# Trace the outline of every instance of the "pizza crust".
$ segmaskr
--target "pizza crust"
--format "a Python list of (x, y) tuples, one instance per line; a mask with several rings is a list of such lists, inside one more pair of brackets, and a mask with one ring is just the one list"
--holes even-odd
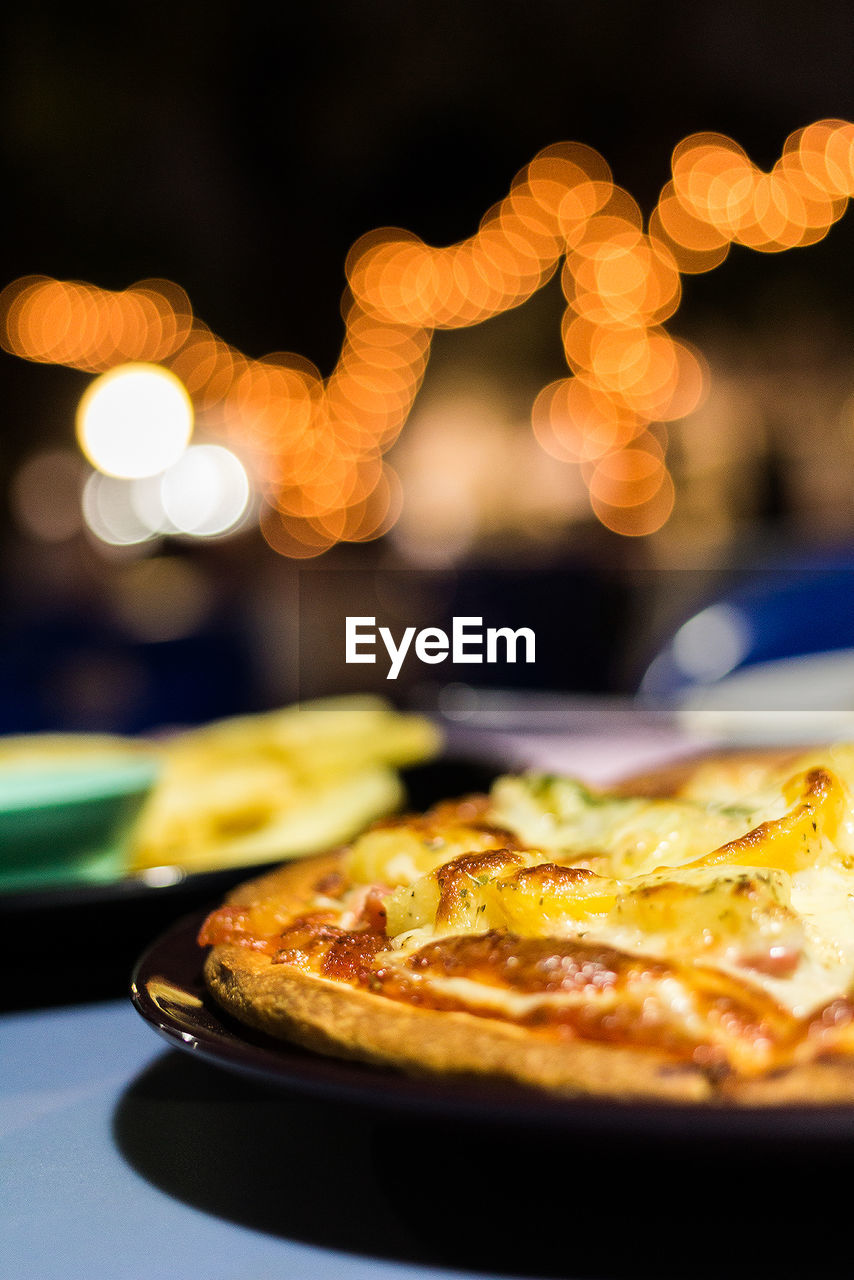
[(733, 1078), (722, 1080), (715, 1095), (722, 1101), (744, 1106), (813, 1105), (828, 1105), (854, 1102), (854, 1060), (840, 1056), (823, 1059), (773, 1072), (753, 1080)]
[(697, 1069), (658, 1054), (585, 1042), (559, 1043), (537, 1038), (516, 1025), (460, 1012), (443, 1012), (398, 1004), (363, 991), (269, 963), (269, 959), (238, 947), (215, 947), (205, 963), (205, 977), (214, 996), (233, 1016), (255, 1029), (330, 1056), (396, 1067), (412, 1075), (481, 1076), (535, 1086), (561, 1096), (596, 1095), (628, 1099), (651, 1098), (674, 1101), (704, 1101), (712, 1095), (708, 1079)]

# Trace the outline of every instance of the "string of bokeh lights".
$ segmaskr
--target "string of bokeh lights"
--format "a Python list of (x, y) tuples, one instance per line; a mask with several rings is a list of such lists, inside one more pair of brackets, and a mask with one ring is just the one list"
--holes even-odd
[(540, 446), (557, 460), (580, 467), (595, 515), (608, 528), (626, 536), (645, 536), (664, 526), (674, 505), (674, 485), (667, 465), (662, 425), (685, 416), (700, 405), (708, 380), (702, 356), (663, 327), (679, 308), (682, 275), (706, 272), (723, 263), (733, 243), (769, 254), (818, 242), (842, 215), (854, 190), (854, 124), (826, 119), (791, 134), (770, 173), (760, 170), (737, 143), (720, 134), (702, 133), (685, 138), (672, 153), (672, 173), (647, 224), (633, 196), (615, 184), (603, 156), (581, 143), (546, 147), (516, 176), (506, 196), (485, 214), (475, 235), (447, 247), (431, 247), (410, 231), (386, 228), (369, 233), (354, 244), (346, 260), (345, 335), (338, 363), (326, 380), (310, 362), (288, 352), (250, 359), (195, 318), (187, 293), (171, 282), (149, 279), (120, 292), (40, 277), (17, 279), (0, 294), (0, 343), (14, 355), (100, 374), (131, 362), (161, 366), (179, 379), (207, 426), (246, 456), (263, 494), (260, 528), (273, 549), (295, 559), (316, 556), (337, 543), (375, 539), (395, 524), (401, 505), (400, 482), (385, 458), (410, 414), (427, 365), (433, 330), (471, 327), (525, 302), (559, 269), (566, 302), (561, 334), (569, 375), (542, 389), (532, 408), (532, 426)]

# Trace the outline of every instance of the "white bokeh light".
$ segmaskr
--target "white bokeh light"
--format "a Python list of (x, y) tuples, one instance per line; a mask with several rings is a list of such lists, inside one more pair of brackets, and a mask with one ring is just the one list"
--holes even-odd
[(152, 536), (152, 529), (140, 517), (134, 506), (131, 484), (127, 481), (93, 471), (85, 485), (82, 497), (83, 517), (88, 528), (100, 541), (113, 546), (130, 546), (148, 541)]
[(198, 537), (212, 537), (226, 532), (236, 526), (247, 510), (250, 498), (250, 485), (246, 471), (237, 456), (222, 445), (200, 444), (187, 449), (180, 459), (166, 471), (161, 480), (160, 489), (164, 513), (174, 530)]
[(720, 603), (708, 607), (687, 621), (674, 636), (672, 650), (675, 663), (685, 675), (703, 682), (710, 682), (722, 678), (735, 668), (747, 654), (751, 641), (750, 627), (742, 610), (729, 604)]
[(149, 530), (154, 535), (169, 535), (178, 532), (164, 510), (161, 490), (163, 475), (159, 474), (154, 476), (138, 478), (128, 482), (130, 491), (130, 502), (137, 517)]
[(138, 363), (121, 365), (94, 379), (82, 398), (77, 413), (77, 434), (81, 449), (93, 467), (107, 475), (127, 479), (146, 477), (164, 471), (178, 460), (185, 451), (193, 430), (193, 407), (188, 393), (181, 380), (162, 366)]

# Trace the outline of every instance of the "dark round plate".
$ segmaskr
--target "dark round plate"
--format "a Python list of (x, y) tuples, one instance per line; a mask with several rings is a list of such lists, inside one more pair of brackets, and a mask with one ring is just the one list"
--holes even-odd
[(159, 939), (139, 958), (132, 978), (131, 998), (137, 1010), (171, 1045), (214, 1064), (294, 1092), (365, 1105), (378, 1110), (394, 1109), (483, 1122), (588, 1137), (690, 1140), (777, 1143), (807, 1142), (823, 1144), (854, 1141), (854, 1105), (740, 1108), (719, 1104), (638, 1103), (591, 1099), (563, 1100), (523, 1086), (471, 1077), (432, 1078), (407, 1076), (394, 1070), (325, 1057), (260, 1034), (231, 1019), (209, 996), (202, 977), (204, 953), (195, 940), (205, 912), (198, 912), (183, 919)]

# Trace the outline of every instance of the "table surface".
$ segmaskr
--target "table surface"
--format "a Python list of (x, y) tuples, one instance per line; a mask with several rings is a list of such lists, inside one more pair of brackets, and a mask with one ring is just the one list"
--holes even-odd
[[(168, 1280), (183, 1275), (212, 1280), (437, 1279), (464, 1276), (544, 1277), (685, 1276), (686, 1249), (691, 1249), (693, 1275), (791, 1274), (800, 1254), (814, 1262), (818, 1225), (824, 1259), (848, 1231), (847, 1191), (829, 1217), (827, 1197), (815, 1202), (818, 1185), (851, 1187), (854, 1155), (809, 1153), (811, 1177), (804, 1182), (804, 1153), (659, 1150), (649, 1140), (608, 1147), (466, 1124), (374, 1113), (356, 1106), (293, 1095), (242, 1079), (168, 1047), (124, 999), (13, 1012), (0, 1020), (0, 1274), (16, 1280)], [(515, 761), (571, 767), (583, 756), (590, 776), (615, 759), (605, 743), (515, 740), (500, 745), (515, 752)], [(711, 1230), (706, 1195), (748, 1213), (756, 1252), (734, 1252), (725, 1232)], [(654, 732), (623, 748), (620, 764), (643, 767), (685, 745)], [(773, 1212), (786, 1218), (785, 1250), (774, 1247)], [(829, 1178), (820, 1176), (816, 1159), (833, 1162)]]
[(3, 1050), (0, 1078), (0, 1165), (6, 1172), (0, 1238), (0, 1275), (45, 1280), (104, 1276), (161, 1280), (184, 1274), (214, 1280), (255, 1280), (283, 1276), (353, 1280), (388, 1274), (415, 1279), (436, 1273), (415, 1261), (402, 1265), (382, 1257), (418, 1257), (419, 1244), (383, 1205), (386, 1194), (374, 1170), (377, 1127), (365, 1114), (289, 1098), (258, 1088), (169, 1050), (126, 1001), (10, 1015), (0, 1021)]

